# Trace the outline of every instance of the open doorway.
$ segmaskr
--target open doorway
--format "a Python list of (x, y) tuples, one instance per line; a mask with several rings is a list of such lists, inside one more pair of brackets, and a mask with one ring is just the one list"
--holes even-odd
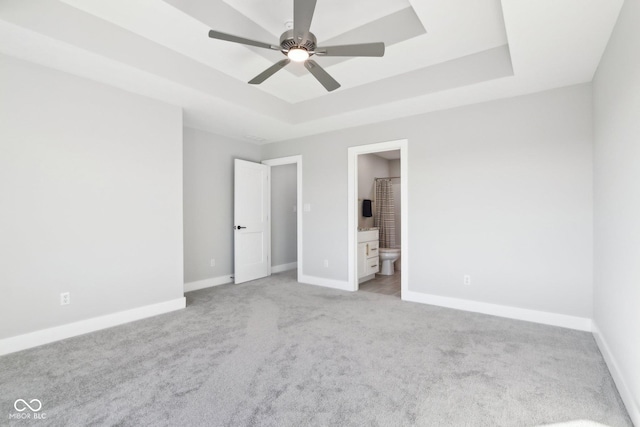
[(302, 156), (291, 156), (282, 158), (266, 160), (261, 163), (271, 167), (270, 197), (271, 201), (271, 243), (269, 255), (270, 273), (278, 273), (297, 270), (296, 279), (299, 283), (302, 275)]
[(286, 164), (271, 167), (271, 273), (278, 273), (297, 269), (297, 219), (296, 164)]
[(401, 297), (401, 189), (402, 183), (400, 175), (401, 168), (400, 149), (388, 151), (362, 154), (358, 154), (358, 257), (357, 262), (359, 291), (371, 292)]
[(351, 289), (355, 291), (361, 289), (403, 297), (408, 289), (408, 205), (407, 140), (400, 140), (348, 148), (349, 204), (349, 282)]

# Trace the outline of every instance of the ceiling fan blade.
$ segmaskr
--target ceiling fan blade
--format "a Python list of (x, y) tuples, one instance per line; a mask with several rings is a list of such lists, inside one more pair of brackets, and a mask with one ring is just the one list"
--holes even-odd
[(294, 11), (293, 32), (294, 40), (297, 42), (302, 42), (307, 39), (311, 24), (316, 4), (316, 0), (294, 0), (294, 5), (293, 7)]
[(371, 57), (382, 57), (385, 52), (385, 46), (383, 42), (378, 42), (374, 43), (358, 44), (333, 46), (316, 48), (315, 54), (322, 56), (348, 56)]
[(250, 84), (260, 84), (285, 66), (291, 62), (290, 59), (286, 58), (278, 62), (267, 69), (258, 75), (248, 82)]
[(306, 67), (314, 77), (324, 86), (326, 90), (330, 92), (340, 87), (340, 84), (334, 79), (321, 67), (313, 60), (308, 60), (304, 62), (305, 69)]
[(283, 49), (279, 46), (270, 45), (270, 44), (257, 41), (236, 36), (212, 30), (210, 30), (208, 35), (211, 38), (243, 44), (248, 45), (269, 49), (276, 50), (280, 50)]

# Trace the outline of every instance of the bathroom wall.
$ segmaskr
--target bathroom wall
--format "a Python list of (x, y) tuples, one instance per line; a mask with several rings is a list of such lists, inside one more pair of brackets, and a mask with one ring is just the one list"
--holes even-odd
[[(358, 227), (363, 228), (374, 227), (374, 217), (368, 217), (366, 218), (362, 216), (362, 200), (367, 199), (374, 200), (375, 196), (375, 183), (374, 179), (377, 177), (385, 177), (389, 176), (389, 161), (374, 154), (364, 154), (358, 156)], [(373, 210), (375, 213), (375, 205), (373, 205)]]

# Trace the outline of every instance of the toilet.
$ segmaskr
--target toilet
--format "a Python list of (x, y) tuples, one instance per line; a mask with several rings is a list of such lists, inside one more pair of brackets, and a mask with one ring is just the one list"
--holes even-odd
[(381, 263), (381, 268), (378, 274), (385, 275), (394, 275), (394, 263), (400, 256), (401, 252), (399, 248), (379, 248), (379, 256)]

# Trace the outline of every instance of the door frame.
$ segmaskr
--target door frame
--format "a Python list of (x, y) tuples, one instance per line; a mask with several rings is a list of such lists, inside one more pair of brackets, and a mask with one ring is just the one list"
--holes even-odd
[(408, 172), (408, 139), (397, 140), (350, 147), (348, 149), (348, 269), (349, 275), (348, 286), (350, 290), (355, 291), (359, 289), (357, 265), (357, 254), (358, 246), (357, 242), (358, 224), (357, 218), (358, 208), (358, 155), (363, 154), (372, 154), (385, 151), (400, 150), (401, 184), (401, 298), (404, 300), (408, 294), (409, 273), (408, 232), (409, 228), (408, 213), (408, 189), (409, 185)]
[[(303, 196), (302, 173), (302, 155), (295, 155), (286, 157), (263, 160), (262, 163), (271, 167), (292, 164), (296, 164), (296, 177), (297, 181), (296, 185), (297, 197), (296, 203), (297, 215), (297, 237), (297, 281), (300, 282), (303, 275), (303, 220)], [(269, 259), (272, 260), (271, 245), (269, 248)], [(270, 190), (272, 184), (270, 181)], [(271, 270), (271, 266), (269, 266), (270, 272)]]

